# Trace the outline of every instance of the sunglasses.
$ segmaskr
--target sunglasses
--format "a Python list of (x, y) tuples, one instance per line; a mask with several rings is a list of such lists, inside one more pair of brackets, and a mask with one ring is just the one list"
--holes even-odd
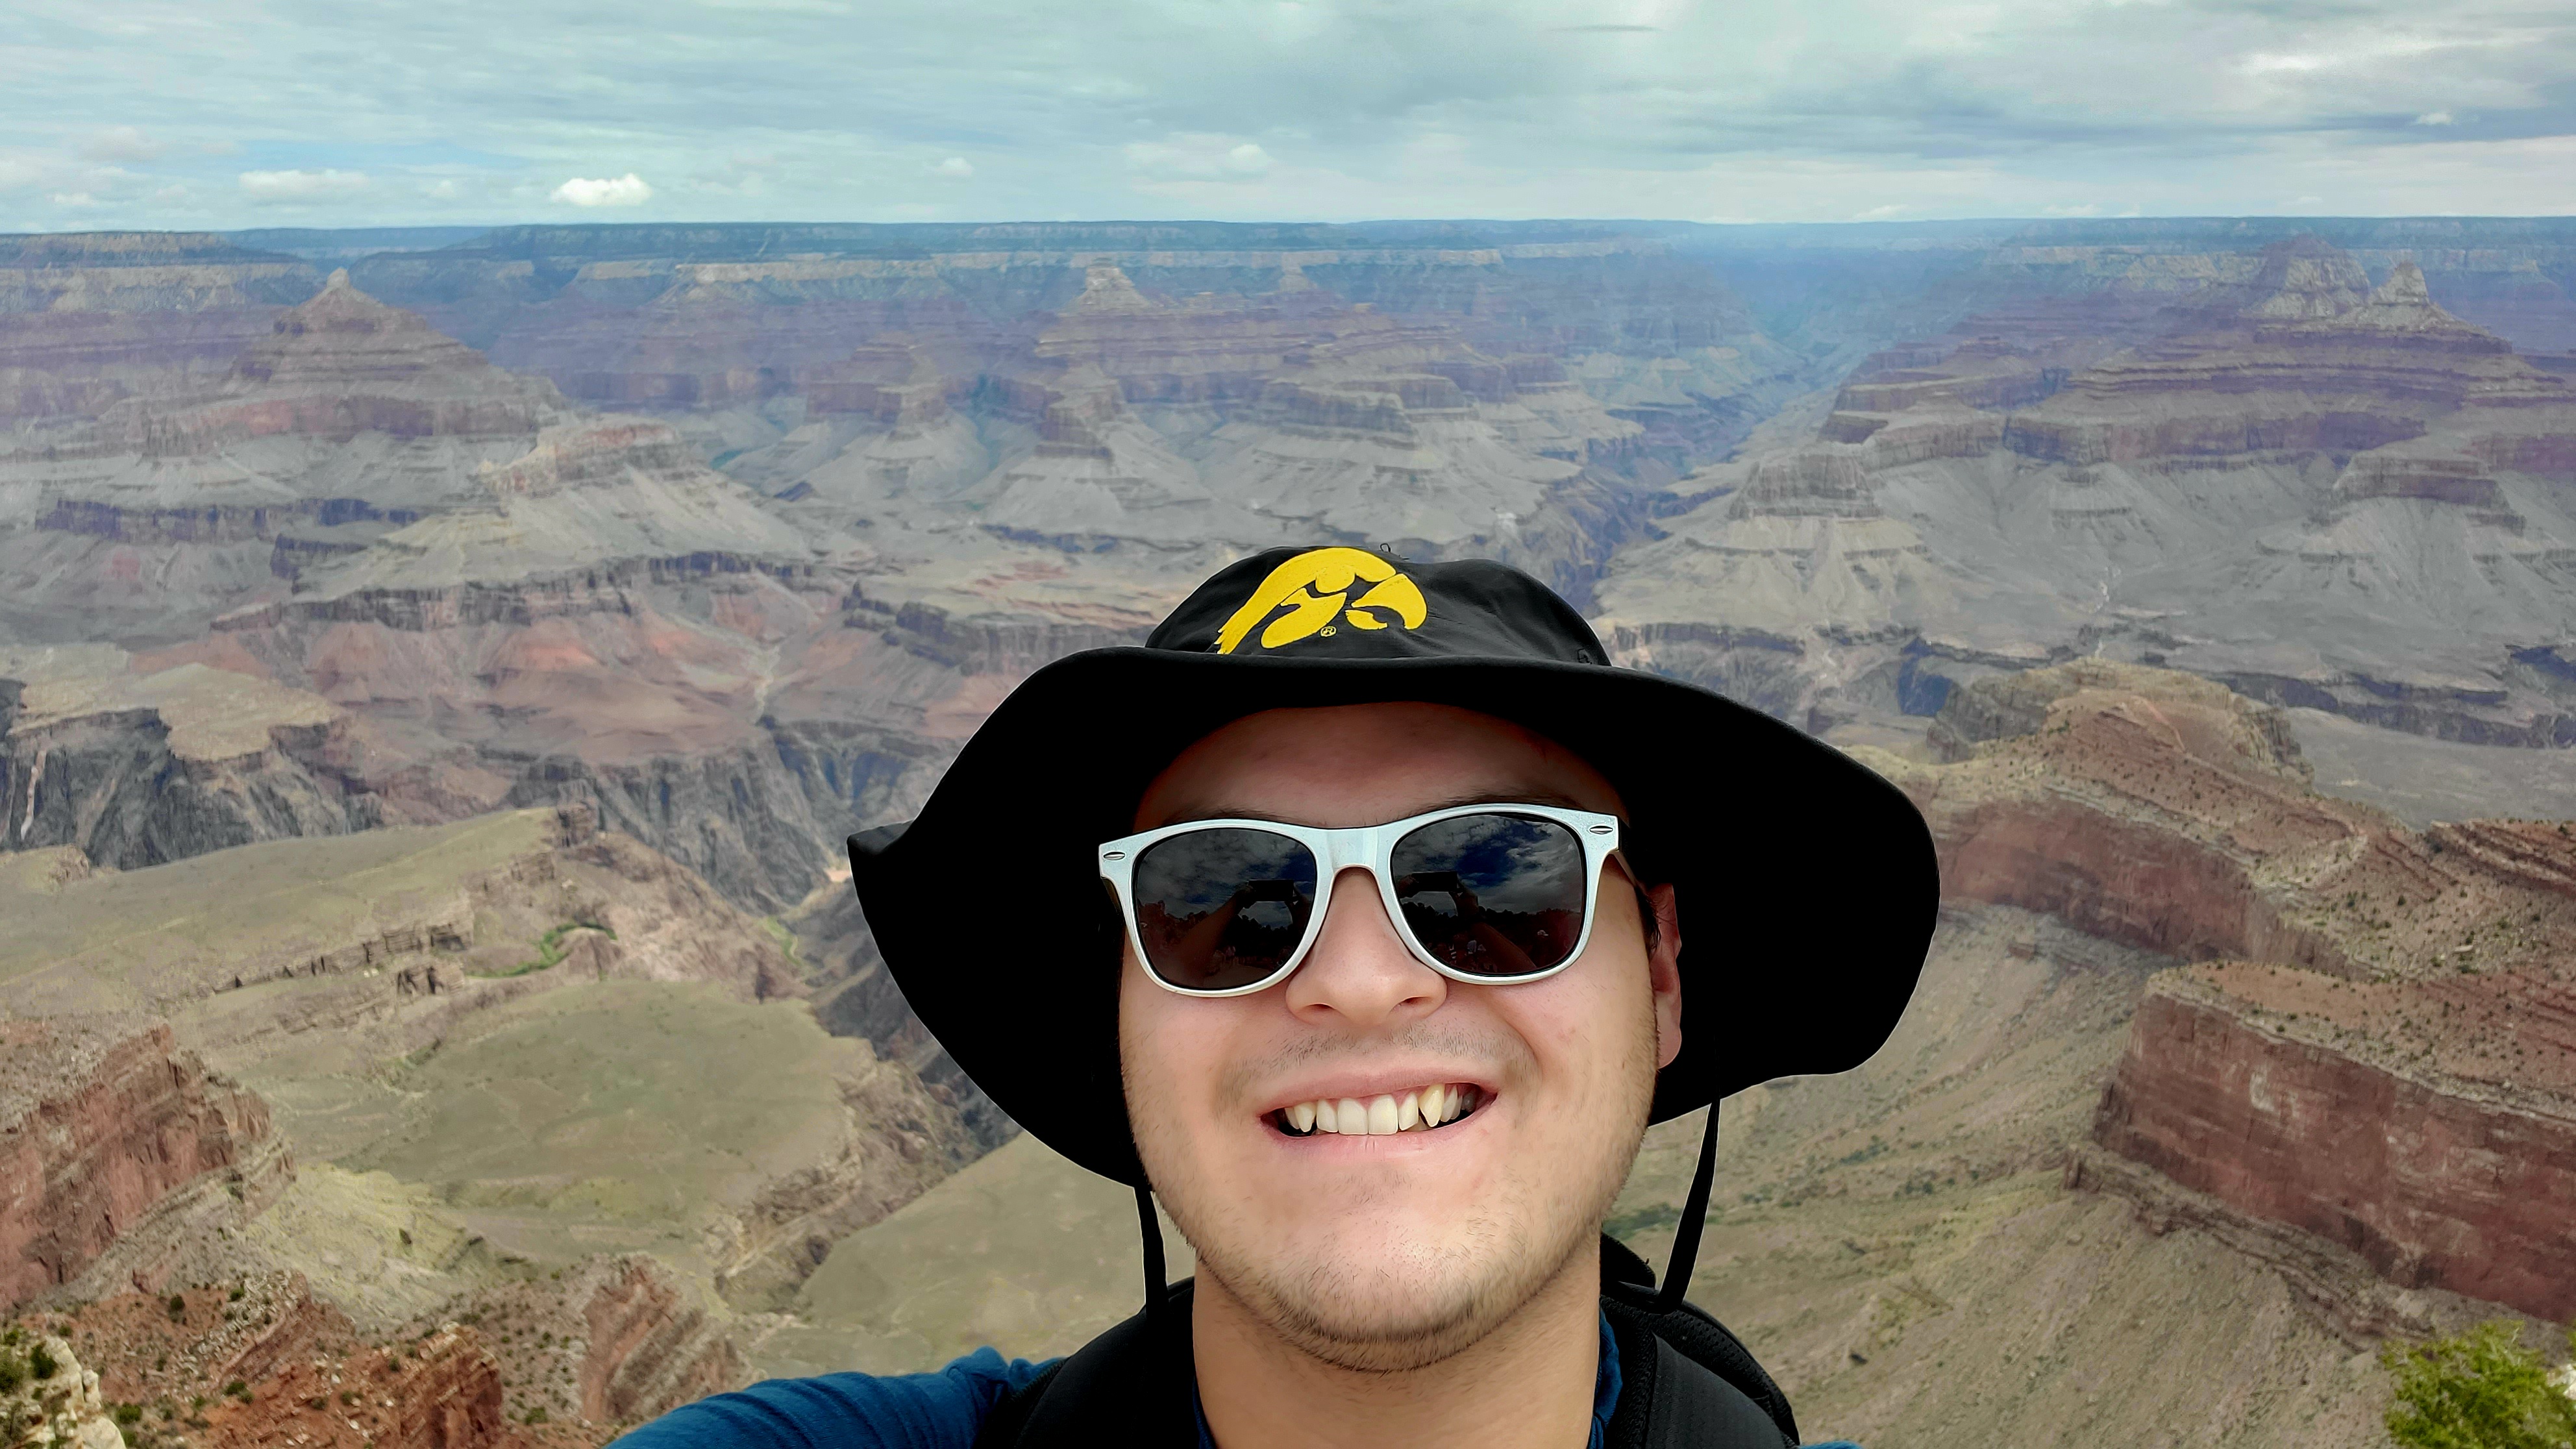
[(1101, 875), (1119, 903), (1131, 946), (1157, 984), (1184, 995), (1219, 997), (1256, 993), (1286, 978), (1302, 963), (1322, 929), (1318, 895), (1347, 868), (1367, 869), (1408, 951), (1425, 965), (1462, 983), (1507, 983), (1539, 980), (1567, 967), (1586, 948), (1595, 916), (1602, 865), (1619, 851), (1620, 824), (1616, 816), (1550, 806), (1509, 804), (1457, 806), (1374, 826), (1330, 829), (1252, 820), (1216, 819), (1180, 823), (1106, 842), (1099, 847)]

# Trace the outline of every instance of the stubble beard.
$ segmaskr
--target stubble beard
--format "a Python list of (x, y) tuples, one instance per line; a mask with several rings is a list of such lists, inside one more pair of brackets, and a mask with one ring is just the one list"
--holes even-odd
[[(1621, 1074), (1633, 1085), (1619, 1119), (1581, 1138), (1601, 1145), (1590, 1161), (1565, 1161), (1561, 1170), (1513, 1179), (1513, 1199), (1482, 1205), (1438, 1254), (1422, 1248), (1364, 1265), (1306, 1250), (1291, 1257), (1234, 1219), (1189, 1165), (1187, 1152), (1154, 1152), (1154, 1139), (1177, 1144), (1178, 1129), (1142, 1113), (1133, 1120), (1148, 1163), (1182, 1168), (1152, 1174), (1162, 1203), (1198, 1256), (1197, 1274), (1213, 1281), (1279, 1338), (1324, 1364), (1359, 1372), (1403, 1372), (1438, 1365), (1487, 1338), (1571, 1268), (1595, 1240), (1642, 1143), (1653, 1092), (1653, 1022), (1649, 1016), (1643, 1046), (1630, 1049)], [(1400, 1234), (1400, 1220), (1382, 1230)]]

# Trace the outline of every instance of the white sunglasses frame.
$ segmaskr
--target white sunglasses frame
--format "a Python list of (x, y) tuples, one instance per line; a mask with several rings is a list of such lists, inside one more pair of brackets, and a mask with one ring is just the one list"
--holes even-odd
[[(1497, 802), (1450, 807), (1373, 826), (1322, 828), (1266, 820), (1225, 818), (1186, 821), (1105, 842), (1098, 847), (1102, 875), (1121, 911), (1128, 945), (1148, 979), (1169, 992), (1192, 998), (1236, 997), (1262, 992), (1292, 976), (1309, 956), (1329, 913), (1334, 884), (1346, 869), (1363, 869), (1372, 878), (1397, 936), (1416, 960), (1450, 980), (1477, 985), (1514, 985), (1543, 980), (1573, 966), (1587, 948), (1597, 920), (1603, 865), (1615, 859), (1633, 882), (1637, 877), (1620, 850), (1621, 823), (1615, 815), (1544, 805)], [(1461, 972), (1434, 958), (1412, 935), (1394, 891), (1391, 855), (1396, 844), (1415, 830), (1446, 820), (1480, 814), (1526, 815), (1569, 827), (1585, 851), (1586, 892), (1582, 928), (1573, 949), (1557, 964), (1532, 974), (1498, 977)], [(1318, 860), (1318, 898), (1301, 939), (1276, 971), (1252, 984), (1216, 990), (1178, 986), (1160, 977), (1145, 953), (1133, 898), (1132, 879), (1135, 862), (1148, 847), (1175, 836), (1214, 829), (1251, 829), (1281, 835), (1305, 847)]]

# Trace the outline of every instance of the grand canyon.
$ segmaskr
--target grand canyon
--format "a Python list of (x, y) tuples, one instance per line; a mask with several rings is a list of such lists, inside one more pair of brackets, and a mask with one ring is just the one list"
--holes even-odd
[[(24, 1424), (87, 1446), (591, 1447), (676, 1404), (777, 1373), (924, 1369), (988, 1341), (1027, 1357), (1067, 1351), (1135, 1308), (1129, 1199), (1022, 1136), (916, 1021), (883, 969), (840, 863), (847, 833), (907, 817), (1014, 683), (1073, 650), (1135, 641), (1208, 572), (1278, 543), (1353, 543), (1407, 559), (1502, 558), (1542, 577), (1592, 620), (1620, 664), (1698, 682), (1845, 748), (1922, 808), (1941, 855), (1943, 914), (1923, 983), (1894, 1041), (1856, 1073), (1769, 1083), (1730, 1100), (1694, 1292), (1779, 1374), (1808, 1432), (1878, 1445), (2378, 1444), (2389, 1387), (2375, 1348), (2488, 1318), (2576, 1313), (2576, 221), (2424, 218), (1707, 226), (1672, 223), (654, 225), (0, 236), (0, 1317), (56, 1370), (0, 1397), (0, 1443)], [(1609, 1228), (1653, 1261), (1674, 1239), (1702, 1121), (1654, 1128)]]

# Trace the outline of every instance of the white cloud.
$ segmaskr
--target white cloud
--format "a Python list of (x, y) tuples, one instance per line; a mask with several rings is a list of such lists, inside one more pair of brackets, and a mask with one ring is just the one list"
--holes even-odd
[[(221, 26), (150, 25), (103, 37), (100, 0), (15, 0), (5, 13), (42, 39), (0, 90), (0, 202), (41, 223), (50, 193), (102, 197), (101, 224), (155, 226), (154, 185), (187, 178), (195, 199), (167, 225), (251, 227), (272, 211), (337, 212), (354, 221), (523, 220), (577, 210), (549, 192), (614, 160), (661, 177), (644, 206), (596, 213), (718, 220), (787, 213), (873, 221), (920, 202), (1002, 218), (1171, 214), (1233, 219), (1594, 215), (1826, 221), (1893, 204), (1910, 217), (2027, 215), (2097, 197), (2156, 213), (2253, 212), (2317, 191), (2322, 211), (2576, 212), (2576, 169), (2512, 175), (2504, 149), (2524, 138), (2576, 136), (2576, 35), (2565, 0), (2340, 0), (2229, 6), (2221, 0), (1817, 0), (1813, 5), (1624, 0), (1583, 9), (1557, 0), (1269, 0), (1224, 7), (1137, 0), (1015, 7), (1007, 25), (953, 0), (631, 0), (618, 11), (652, 46), (608, 44), (574, 26), (528, 26), (526, 0), (452, 0), (413, 6), (286, 3), (224, 7)], [(353, 194), (236, 183), (253, 166), (372, 176)], [(305, 57), (290, 87), (269, 78), (280, 57)], [(428, 194), (447, 175), (463, 178), (458, 196)], [(726, 172), (726, 157), (776, 156)], [(153, 176), (104, 180), (115, 165)]]
[(596, 179), (575, 178), (565, 181), (551, 193), (550, 200), (586, 208), (635, 206), (650, 200), (654, 193), (652, 187), (633, 171), (621, 177)]
[(297, 170), (242, 171), (237, 179), (241, 189), (255, 200), (296, 202), (356, 193), (371, 185), (366, 173), (325, 169), (319, 171)]
[(116, 126), (99, 133), (81, 146), (80, 153), (85, 159), (104, 162), (149, 162), (161, 156), (166, 148), (134, 126)]
[(1238, 142), (1219, 134), (1181, 133), (1160, 142), (1134, 142), (1122, 148), (1129, 169), (1160, 179), (1247, 181), (1263, 177), (1273, 168), (1273, 159), (1258, 143)]
[(433, 183), (423, 189), (425, 194), (433, 198), (442, 199), (454, 199), (462, 193), (459, 184), (454, 178), (446, 178)]
[(50, 198), (54, 204), (65, 208), (82, 209), (96, 208), (100, 203), (98, 199), (86, 192), (55, 193)]
[(959, 156), (949, 156), (931, 168), (934, 173), (943, 177), (962, 180), (971, 178), (974, 174), (974, 167), (968, 160)]

